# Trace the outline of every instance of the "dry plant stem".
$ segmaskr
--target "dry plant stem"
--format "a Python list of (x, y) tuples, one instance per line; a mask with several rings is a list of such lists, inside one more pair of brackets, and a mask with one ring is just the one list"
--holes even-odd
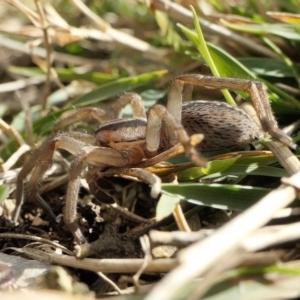
[(15, 129), (15, 128), (6, 123), (4, 120), (0, 119), (0, 129), (6, 132), (14, 137), (19, 145), (20, 146), (26, 144), (22, 137)]
[(142, 275), (146, 268), (152, 260), (151, 249), (149, 237), (146, 235), (140, 237), (140, 241), (143, 251), (145, 255), (144, 257), (144, 261), (141, 267), (135, 274), (132, 278), (136, 289), (139, 289), (140, 286), (139, 281), (140, 276)]
[(120, 295), (124, 294), (123, 293), (121, 289), (110, 279), (101, 272), (97, 272), (98, 276), (100, 277), (110, 285), (111, 285), (114, 290)]
[[(257, 229), (265, 224), (275, 215), (277, 211), (289, 205), (297, 197), (298, 189), (286, 183), (271, 192), (254, 205), (216, 231), (214, 234), (201, 241), (194, 244), (179, 252), (178, 257), (180, 265), (166, 276), (148, 295), (145, 300), (164, 299), (166, 300), (171, 299), (191, 280), (206, 273), (216, 265), (222, 264), (229, 253), (236, 253), (240, 248), (242, 241)], [(300, 171), (288, 179), (289, 182), (300, 181)], [(201, 258), (201, 264), (194, 263)], [(181, 274), (185, 274), (184, 278)]]
[(14, 6), (23, 13), (24, 13), (29, 20), (37, 27), (40, 25), (40, 19), (38, 14), (23, 3), (25, 1), (13, 0), (6, 0), (5, 2), (9, 3), (9, 4)]
[(2, 170), (5, 172), (9, 170), (17, 163), (21, 156), (30, 150), (30, 149), (29, 145), (25, 144), (23, 144), (5, 161), (6, 162), (2, 164)]
[[(139, 287), (139, 289), (138, 294), (141, 295), (148, 293), (151, 288), (153, 287), (154, 283), (150, 283), (148, 284), (144, 284)], [(137, 292), (134, 286), (128, 286), (127, 288), (123, 289), (122, 288), (122, 293), (126, 295), (130, 295), (138, 293)], [(130, 278), (127, 276), (121, 276), (122, 280), (120, 280), (121, 282), (130, 283), (132, 282), (131, 278)], [(108, 296), (112, 296), (116, 295), (116, 292), (110, 292), (105, 294)], [(116, 300), (114, 299), (112, 298), (112, 300)], [(109, 297), (108, 299), (110, 299)]]
[[(101, 65), (101, 61), (95, 59), (81, 58), (81, 57), (63, 53), (55, 52), (53, 52), (53, 57), (56, 62), (79, 65), (89, 64), (94, 65)], [(28, 47), (25, 47), (24, 43), (10, 39), (6, 37), (2, 36), (0, 36), (0, 46), (29, 55), (31, 54), (31, 52)], [(47, 51), (43, 48), (40, 47), (36, 47), (34, 51), (34, 55), (38, 57), (43, 58), (45, 59), (47, 55)]]
[[(72, 256), (74, 255), (72, 251), (69, 250), (63, 246), (53, 241), (47, 239), (32, 235), (19, 234), (13, 233), (0, 233), (0, 239), (23, 239), (35, 241), (41, 243), (43, 243), (48, 244), (61, 249), (66, 253)], [(30, 250), (34, 250), (36, 249), (32, 249)]]
[(186, 232), (191, 232), (191, 230), (186, 220), (181, 208), (180, 204), (177, 204), (173, 212), (173, 215), (176, 223), (179, 229), (180, 230)]
[(98, 25), (101, 31), (106, 31), (108, 26), (109, 27), (111, 26), (108, 24), (97, 15), (88, 8), (82, 1), (78, 0), (72, 0), (73, 3), (88, 17)]
[[(203, 19), (198, 18), (200, 24), (203, 30), (221, 37), (232, 41), (236, 44), (240, 45), (255, 52), (255, 53), (259, 53), (265, 56), (274, 58), (278, 58), (278, 55), (266, 47), (254, 42), (256, 40), (252, 39), (246, 38), (241, 35), (239, 35), (226, 28)], [(157, 9), (165, 12), (172, 18), (179, 22), (184, 24), (193, 22), (193, 19), (191, 11), (187, 9), (176, 3), (166, 0), (150, 0), (150, 8), (154, 10)]]
[(279, 211), (278, 212), (277, 214), (273, 217), (277, 219), (290, 217), (291, 216), (299, 216), (300, 214), (300, 208), (298, 207), (294, 208), (286, 208)]
[(203, 276), (204, 277), (200, 285), (197, 286), (192, 292), (185, 300), (196, 300), (204, 294), (212, 285), (219, 279), (219, 275), (223, 272), (239, 265), (242, 263), (243, 256), (245, 253), (242, 249), (238, 248), (234, 248), (236, 249), (232, 249), (222, 257), (222, 262), (217, 264), (212, 265)]
[(41, 83), (45, 80), (43, 78), (35, 77), (31, 77), (33, 78), (29, 78), (21, 79), (17, 80), (6, 83), (4, 83), (0, 84), (0, 93), (4, 93), (11, 92), (21, 89), (25, 88), (31, 85), (36, 85)]
[[(51, 264), (55, 264), (97, 272), (110, 273), (134, 273), (138, 271), (144, 263), (144, 259), (93, 259), (89, 258), (79, 259), (65, 255), (61, 255), (54, 253), (49, 254), (37, 249), (31, 249), (25, 254), (31, 257), (31, 258)], [(179, 264), (176, 259), (164, 259), (162, 260), (153, 260), (149, 262), (144, 271), (146, 272), (163, 273), (169, 272), (169, 271)], [(27, 251), (25, 247), (22, 252)]]
[(287, 126), (282, 129), (282, 131), (289, 135), (290, 135), (294, 132), (299, 129), (300, 125), (300, 120), (298, 120), (294, 122)]
[(159, 60), (163, 58), (167, 54), (167, 50), (163, 50), (156, 48), (152, 46), (148, 43), (119, 30), (113, 28), (106, 22), (94, 13), (80, 0), (72, 0), (73, 3), (87, 16), (99, 26), (100, 30), (104, 32), (110, 36), (113, 40), (121, 44), (137, 50), (143, 52), (147, 56), (154, 59)]
[(277, 85), (275, 86), (281, 89), (286, 92), (295, 96), (299, 96), (300, 93), (298, 88), (295, 88), (286, 84), (282, 83), (278, 83), (274, 85)]
[(16, 177), (18, 173), (20, 170), (20, 168), (16, 168), (18, 169), (15, 169), (7, 171), (0, 173), (0, 184), (11, 184), (16, 182)]
[(252, 251), (250, 252), (258, 251), (262, 249), (283, 243), (292, 241), (300, 239), (300, 222), (298, 222), (291, 224), (274, 226), (270, 226), (263, 228), (257, 232), (254, 233), (245, 239), (242, 243), (242, 247), (247, 251)]
[(46, 63), (47, 67), (46, 80), (44, 87), (44, 91), (43, 96), (41, 101), (42, 103), (42, 115), (43, 117), (46, 113), (47, 98), (50, 92), (51, 78), (51, 68), (53, 59), (52, 54), (52, 49), (51, 49), (49, 37), (48, 32), (48, 25), (45, 16), (43, 8), (40, 1), (39, 0), (35, 0), (35, 2), (40, 18), (41, 29), (43, 30), (44, 38), (44, 42), (47, 55), (46, 56)]
[[(35, 0), (36, 5), (38, 13), (37, 13), (18, 0), (5, 0), (9, 3), (13, 5), (27, 16), (38, 30), (40, 27), (43, 31), (44, 43), (46, 48), (46, 52), (45, 56), (46, 60), (46, 68), (45, 72), (47, 73), (47, 78), (45, 86), (45, 92), (48, 83), (49, 87), (50, 92), (50, 75), (61, 89), (63, 86), (59, 80), (54, 70), (50, 67), (49, 67), (52, 63), (52, 52), (50, 48), (50, 38), (51, 34), (49, 35), (48, 29), (51, 25), (53, 29), (57, 27), (56, 23), (52, 23), (50, 17), (50, 25), (47, 23), (45, 14), (42, 6), (39, 0)], [(32, 48), (30, 53), (33, 61), (43, 69), (44, 69), (44, 61), (37, 59), (37, 55), (33, 54)], [(31, 48), (35, 47), (36, 45), (40, 43), (40, 39), (38, 37), (35, 42), (30, 42)], [(52, 35), (52, 39), (53, 37), (55, 41), (55, 36)], [(47, 95), (49, 93), (44, 93)], [(54, 33), (57, 34), (57, 32)], [(50, 60), (50, 65), (49, 63)]]
[(124, 217), (128, 220), (130, 220), (134, 222), (141, 223), (146, 223), (148, 220), (137, 215), (132, 212), (128, 211), (128, 210), (121, 206), (116, 203), (112, 204), (110, 206), (117, 211), (120, 215)]
[(278, 142), (274, 141), (275, 142), (268, 142), (267, 145), (268, 147), (276, 157), (280, 163), (289, 174), (290, 175), (292, 175), (296, 173), (300, 170), (300, 164), (299, 160), (291, 150), (282, 144)]
[(208, 272), (205, 277), (201, 282), (190, 294), (185, 300), (196, 300), (200, 298), (209, 288), (211, 286), (220, 279), (222, 280), (222, 275), (218, 276), (221, 272), (228, 269), (233, 266), (234, 262), (236, 267), (247, 267), (252, 266), (256, 267), (260, 266), (264, 266), (272, 264), (276, 264), (285, 255), (284, 251), (278, 252), (256, 253), (251, 257), (244, 252), (240, 249), (236, 249), (236, 250), (229, 253), (225, 256), (223, 258), (222, 264), (217, 264), (213, 266)]
[[(196, 300), (208, 290), (216, 281), (217, 276), (229, 268), (251, 266), (255, 267), (262, 266), (267, 266), (271, 264), (278, 264), (278, 263), (286, 260), (294, 252), (295, 257), (297, 250), (293, 249), (289, 255), (287, 251), (282, 250), (272, 251), (269, 250), (265, 253), (261, 252), (257, 253), (248, 253), (245, 251), (258, 251), (267, 247), (271, 247), (277, 244), (293, 241), (299, 238), (299, 224), (291, 224), (296, 226), (289, 225), (285, 229), (279, 227), (286, 227), (285, 225), (283, 226), (271, 226), (259, 229), (258, 232), (254, 232), (252, 236), (248, 237), (242, 241), (241, 245), (225, 254), (222, 260), (222, 263), (214, 264), (204, 275), (205, 277), (201, 283), (186, 300)], [(280, 236), (276, 236), (278, 232)]]
[(288, 251), (279, 249), (281, 250), (270, 250), (261, 252), (253, 253), (245, 253), (242, 258), (241, 263), (236, 267), (247, 267), (251, 266), (255, 267), (262, 266), (269, 266), (273, 264), (278, 264), (278, 262), (284, 261)]
[[(261, 250), (272, 246), (291, 241), (296, 240), (300, 238), (300, 222), (296, 222), (298, 223), (283, 225), (267, 226), (257, 230), (242, 241), (241, 245), (243, 249), (249, 252), (253, 252)], [(166, 232), (152, 230), (149, 234), (151, 242), (152, 247), (162, 245), (170, 245), (179, 247), (183, 248), (201, 240), (213, 234), (215, 230), (200, 230), (196, 232), (184, 232), (180, 231)]]
[(152, 246), (166, 245), (170, 245), (180, 247), (185, 247), (193, 243), (201, 240), (210, 235), (215, 231), (213, 230), (203, 230), (187, 232), (181, 231), (163, 232), (165, 231), (150, 230), (149, 235), (151, 242)]

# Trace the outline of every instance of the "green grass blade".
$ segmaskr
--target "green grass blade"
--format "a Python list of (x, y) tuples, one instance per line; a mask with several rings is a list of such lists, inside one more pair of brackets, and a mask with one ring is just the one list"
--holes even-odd
[(221, 177), (231, 175), (239, 176), (244, 175), (251, 175), (262, 176), (277, 177), (279, 178), (288, 176), (288, 174), (285, 169), (265, 166), (267, 167), (260, 167), (255, 164), (247, 165), (237, 164), (233, 166), (232, 166), (226, 170), (221, 172), (218, 172), (202, 176), (201, 178), (205, 179), (209, 179)]
[(159, 221), (168, 216), (171, 215), (174, 210), (176, 206), (182, 199), (183, 198), (177, 195), (167, 193), (163, 193), (159, 200), (159, 201), (156, 208), (156, 220)]
[[(116, 79), (116, 76), (114, 76), (110, 74), (98, 72), (88, 72), (80, 73), (75, 70), (77, 69), (67, 68), (55, 68), (55, 71), (60, 79), (64, 81), (80, 80), (84, 80), (98, 84), (101, 84), (109, 82)], [(40, 68), (34, 67), (24, 67), (10, 66), (9, 71), (15, 74), (16, 74), (28, 77), (39, 76), (43, 76), (46, 80), (46, 75)]]
[(238, 160), (240, 156), (239, 156), (234, 157), (229, 159), (208, 161), (206, 168), (202, 167), (193, 167), (182, 171), (177, 174), (178, 178), (178, 181), (182, 182), (194, 180), (209, 174), (221, 173), (223, 172), (231, 166)]
[(158, 79), (164, 75), (168, 71), (164, 70), (157, 71), (130, 77), (125, 78), (121, 78), (103, 85), (100, 87), (78, 98), (71, 102), (72, 106), (80, 107), (85, 106), (94, 105), (98, 103), (103, 100), (107, 99), (110, 97), (126, 92), (131, 91), (139, 87), (150, 83)]
[(260, 188), (248, 186), (235, 185), (213, 184), (187, 183), (180, 184), (162, 184), (162, 190), (173, 194), (177, 195), (183, 199), (186, 199), (190, 202), (200, 205), (209, 206), (221, 209), (226, 209), (242, 211), (248, 208), (255, 203), (261, 198), (267, 194), (271, 190), (264, 188)]
[[(209, 66), (214, 76), (219, 77), (220, 77), (220, 75), (217, 67), (212, 57), (211, 56), (205, 40), (200, 26), (196, 12), (192, 6), (191, 9), (193, 15), (194, 25), (196, 30), (197, 36), (196, 34), (197, 39), (193, 34), (192, 35), (190, 30), (185, 27), (181, 25), (178, 25), (181, 29), (187, 36), (188, 38), (192, 37), (191, 41), (194, 43), (197, 49)], [(227, 102), (228, 103), (232, 105), (237, 105), (236, 104), (228, 90), (222, 90), (222, 92)]]
[(0, 185), (0, 206), (4, 200), (8, 197), (9, 193), (9, 189), (6, 185), (2, 185), (1, 187)]
[(239, 24), (231, 23), (223, 19), (222, 23), (231, 29), (238, 31), (239, 31), (260, 35), (272, 34), (289, 40), (300, 41), (300, 31), (299, 33), (300, 26), (298, 25), (284, 24), (272, 24), (268, 23), (260, 24)]

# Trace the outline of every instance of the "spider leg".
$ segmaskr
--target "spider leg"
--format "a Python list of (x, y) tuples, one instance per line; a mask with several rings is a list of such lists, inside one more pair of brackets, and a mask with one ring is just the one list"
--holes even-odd
[(95, 143), (95, 136), (91, 134), (86, 133), (82, 132), (70, 131), (66, 134), (70, 137), (72, 137), (72, 138), (85, 143), (85, 144), (94, 145)]
[(114, 109), (118, 114), (119, 115), (122, 108), (123, 108), (128, 104), (130, 105), (132, 109), (133, 117), (137, 117), (146, 118), (146, 114), (142, 99), (141, 99), (140, 95), (139, 95), (135, 93), (125, 93), (114, 103), (112, 105)]
[(92, 107), (86, 107), (82, 108), (76, 109), (69, 114), (65, 117), (62, 114), (62, 118), (54, 125), (53, 132), (56, 133), (63, 128), (64, 128), (77, 122), (79, 122), (87, 119), (91, 117), (98, 121), (102, 123), (111, 119), (111, 117), (103, 110), (98, 108)]
[[(13, 216), (13, 222), (16, 224), (18, 220), (20, 214), (21, 208), (24, 202), (24, 182), (23, 182), (26, 176), (23, 172), (21, 174), (22, 169), (18, 175), (17, 179), (16, 200), (16, 207)], [(50, 217), (51, 222), (54, 224), (56, 223), (56, 218), (52, 210), (48, 204), (44, 201), (38, 193), (37, 194), (38, 189), (37, 184), (35, 187), (33, 184), (29, 191), (28, 196), (31, 200), (36, 201), (45, 211)], [(45, 173), (48, 167), (49, 166), (45, 166), (41, 163), (36, 169), (35, 167), (32, 173), (33, 177), (32, 183), (33, 181), (35, 183), (34, 178), (38, 178), (39, 175)]]
[[(62, 115), (61, 119), (54, 125), (53, 132), (56, 133), (63, 128), (78, 122), (83, 121), (89, 118), (92, 118), (96, 120), (101, 124), (104, 122), (111, 120), (114, 116), (109, 114), (104, 110), (99, 108), (93, 107), (83, 107), (85, 108), (80, 108), (73, 110), (70, 114), (68, 111), (67, 116)], [(126, 93), (119, 98), (116, 102), (111, 105), (113, 109), (112, 114), (116, 113), (119, 114), (122, 108), (128, 104), (131, 106), (134, 117), (141, 117), (146, 118), (145, 107), (144, 109), (143, 103), (141, 98), (138, 94), (132, 93)]]
[(129, 163), (127, 157), (123, 157), (121, 153), (113, 149), (87, 145), (80, 150), (75, 154), (75, 157), (70, 166), (69, 177), (69, 181), (66, 198), (66, 203), (65, 207), (64, 220), (69, 229), (72, 233), (77, 242), (81, 244), (87, 242), (81, 231), (76, 221), (77, 207), (78, 196), (80, 185), (80, 180), (84, 162), (88, 162), (94, 165), (101, 164), (106, 164), (110, 161), (110, 165), (115, 166), (121, 167)]
[[(32, 172), (32, 174), (27, 187), (27, 196), (34, 201), (36, 201), (44, 206), (45, 202), (36, 196), (38, 189), (38, 184), (48, 168), (53, 156), (55, 148), (53, 145), (55, 142), (52, 137), (46, 141), (24, 165), (20, 171), (17, 177), (16, 202), (16, 208), (14, 214), (14, 222), (17, 223), (19, 216), (21, 208), (24, 202), (24, 181), (28, 174)], [(46, 208), (51, 217), (55, 219), (51, 209)]]
[(192, 74), (190, 75), (183, 75), (176, 77), (175, 81), (196, 85), (200, 85), (205, 87), (209, 89), (221, 89), (242, 90), (248, 92), (253, 103), (255, 109), (261, 122), (263, 129), (267, 132), (273, 137), (287, 146), (292, 148), (296, 148), (296, 146), (293, 142), (291, 138), (280, 130), (274, 117), (272, 111), (269, 101), (268, 96), (263, 83), (261, 82), (242, 79), (205, 76), (197, 74)]
[(79, 187), (78, 182), (82, 167), (82, 159), (92, 164), (107, 164), (109, 162), (110, 165), (119, 167), (128, 164), (128, 157), (113, 149), (92, 146), (77, 140), (66, 134), (59, 134), (46, 140), (43, 144), (24, 165), (17, 177), (16, 206), (14, 214), (14, 222), (17, 222), (24, 199), (24, 180), (31, 172), (31, 176), (27, 184), (26, 192), (26, 196), (34, 201), (36, 201), (45, 208), (52, 218), (56, 219), (50, 207), (46, 203), (38, 194), (38, 186), (50, 164), (55, 150), (57, 148), (63, 149), (69, 152), (75, 156), (75, 158), (71, 165), (70, 176), (71, 181), (69, 185), (67, 194), (65, 219), (76, 239), (82, 242), (84, 239), (78, 226), (73, 224), (76, 213), (77, 193)]
[[(136, 165), (135, 166), (139, 168), (145, 168), (153, 166), (163, 161), (165, 161), (180, 154), (184, 153), (185, 151), (184, 147), (179, 143), (176, 144), (176, 145), (165, 151), (156, 155), (156, 156), (150, 158), (141, 162)], [(199, 144), (200, 144), (204, 137), (204, 135), (200, 134), (194, 134), (194, 135), (189, 136), (191, 145), (195, 146)]]
[(182, 102), (187, 102), (192, 100), (193, 85), (189, 84), (185, 84), (182, 92)]
[(161, 190), (161, 179), (153, 173), (141, 168), (125, 168), (120, 171), (119, 169), (114, 168), (110, 168), (109, 170), (102, 173), (103, 176), (112, 176), (118, 173), (123, 174), (121, 175), (126, 175), (138, 178), (140, 180), (147, 183), (152, 186), (151, 191), (151, 197), (156, 198), (159, 194)]
[(69, 229), (78, 243), (82, 244), (87, 242), (78, 225), (76, 216), (77, 212), (78, 192), (79, 194), (81, 174), (83, 167), (83, 160), (86, 154), (84, 151), (80, 151), (72, 162), (70, 166), (69, 177), (69, 182), (66, 196), (66, 200), (64, 216), (64, 220)]
[[(193, 144), (191, 144), (190, 138), (182, 125), (176, 118), (166, 107), (157, 104), (152, 107), (149, 112), (148, 116), (148, 120), (146, 132), (146, 151), (150, 153), (156, 153), (161, 145), (161, 133), (162, 121), (166, 125), (165, 127), (171, 130), (175, 133), (176, 137), (176, 143), (178, 142), (182, 144), (184, 148), (186, 153), (191, 159), (191, 160), (200, 165), (205, 166), (207, 161), (198, 153)], [(168, 135), (165, 139), (168, 144), (163, 147), (167, 149), (174, 145), (170, 143), (169, 136)], [(202, 135), (199, 136), (202, 137)]]
[(270, 106), (268, 96), (264, 84), (260, 82), (256, 82), (251, 88), (251, 98), (253, 99), (253, 103), (254, 107), (257, 111), (262, 108), (263, 113), (260, 117), (259, 112), (258, 115), (262, 125), (263, 129), (267, 132), (273, 137), (287, 146), (293, 148), (291, 149), (296, 149), (297, 145), (293, 141), (291, 137), (284, 133), (279, 129), (276, 121), (273, 114)]

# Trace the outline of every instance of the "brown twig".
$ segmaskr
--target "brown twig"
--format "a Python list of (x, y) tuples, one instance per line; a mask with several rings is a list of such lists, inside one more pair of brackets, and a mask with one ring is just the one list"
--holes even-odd
[[(34, 259), (38, 258), (38, 259), (48, 263), (55, 264), (97, 272), (110, 273), (134, 273), (138, 271), (144, 263), (144, 259), (93, 259), (91, 258), (79, 259), (65, 255), (62, 255), (54, 253), (49, 254), (37, 249), (30, 249), (30, 253), (25, 253)], [(165, 259), (161, 260), (158, 260), (153, 260), (148, 263), (144, 271), (146, 272), (163, 273), (168, 272), (172, 269), (177, 265), (177, 259)]]

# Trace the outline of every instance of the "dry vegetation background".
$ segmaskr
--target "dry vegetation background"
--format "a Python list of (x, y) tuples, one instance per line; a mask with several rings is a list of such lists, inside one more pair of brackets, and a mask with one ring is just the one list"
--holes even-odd
[[(195, 166), (180, 155), (165, 163), (147, 169), (162, 178), (162, 196), (152, 200), (148, 184), (124, 178), (107, 177), (109, 185), (113, 186), (115, 200), (146, 222), (138, 224), (93, 199), (84, 178), (79, 195), (78, 220), (89, 243), (82, 247), (76, 247), (72, 236), (62, 221), (69, 166), (73, 156), (58, 150), (39, 190), (55, 214), (57, 225), (51, 224), (51, 217), (33, 201), (25, 201), (18, 227), (12, 223), (12, 212), (15, 207), (16, 177), (24, 163), (51, 133), (55, 123), (73, 109), (91, 106), (105, 109), (113, 117), (119, 116), (113, 104), (119, 96), (130, 91), (140, 93), (147, 108), (159, 101), (165, 104), (170, 80), (178, 74), (195, 73), (263, 81), (267, 87), (271, 105), (281, 128), (298, 142), (300, 108), (299, 95), (299, 80), (300, 2), (296, 0), (282, 1), (196, 1), (138, 0), (92, 1), (71, 0), (43, 1), (28, 1), (6, 0), (0, 2), (0, 168), (0, 250), (10, 257), (16, 256), (64, 267), (67, 272), (59, 268), (53, 269), (33, 284), (21, 289), (14, 268), (0, 261), (0, 299), (21, 298), (25, 294), (37, 299), (51, 297), (66, 299), (76, 296), (85, 299), (114, 296), (108, 299), (292, 299), (300, 296), (299, 234), (300, 230), (299, 213), (300, 166), (298, 158), (299, 150), (292, 150), (268, 138), (241, 151), (207, 154), (209, 163), (207, 168)], [(194, 99), (223, 100), (222, 92), (196, 88)], [(92, 120), (63, 129), (92, 133), (98, 124)], [(232, 96), (238, 104), (249, 99), (247, 94), (233, 92), (224, 96), (228, 102)], [(87, 257), (79, 259), (74, 256), (76, 252), (83, 251)], [(132, 113), (127, 106), (122, 115), (127, 116)], [(191, 4), (199, 17), (192, 14)]]

